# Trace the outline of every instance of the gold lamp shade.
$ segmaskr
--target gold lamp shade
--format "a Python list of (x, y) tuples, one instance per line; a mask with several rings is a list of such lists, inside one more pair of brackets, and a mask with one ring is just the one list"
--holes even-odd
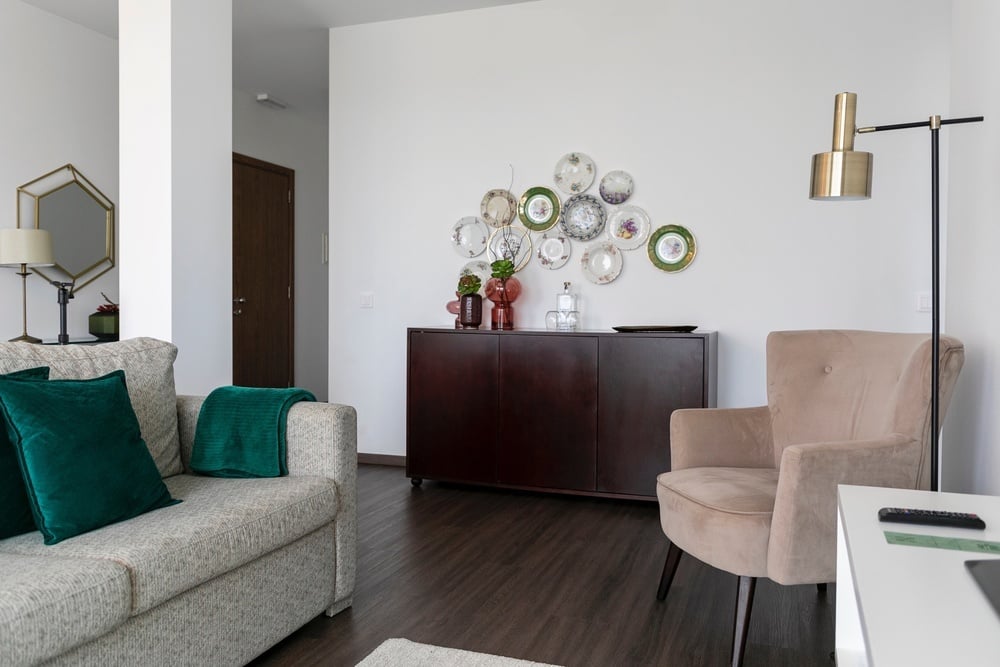
[(835, 104), (832, 151), (813, 155), (810, 191), (810, 199), (824, 200), (831, 199), (857, 200), (871, 198), (873, 156), (869, 152), (853, 151), (857, 94), (845, 92), (836, 95)]

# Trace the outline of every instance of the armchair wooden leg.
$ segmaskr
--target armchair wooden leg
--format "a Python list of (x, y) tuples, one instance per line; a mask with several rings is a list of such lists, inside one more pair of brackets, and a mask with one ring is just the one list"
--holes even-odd
[(668, 551), (657, 592), (657, 599), (661, 601), (665, 599), (679, 563), (679, 561), (684, 552), (677, 547), (673, 542), (668, 541), (669, 546)]
[(748, 576), (739, 576), (738, 595), (734, 627), (732, 659), (731, 663), (732, 667), (741, 667), (748, 633), (751, 609), (757, 578)]

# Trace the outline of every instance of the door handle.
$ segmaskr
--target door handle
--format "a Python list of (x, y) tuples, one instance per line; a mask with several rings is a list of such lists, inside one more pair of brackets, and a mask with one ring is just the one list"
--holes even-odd
[(233, 303), (235, 304), (239, 304), (247, 302), (246, 301), (246, 299), (242, 297), (238, 297), (233, 299)]
[(242, 309), (234, 309), (233, 314), (234, 316), (238, 316), (242, 314)]

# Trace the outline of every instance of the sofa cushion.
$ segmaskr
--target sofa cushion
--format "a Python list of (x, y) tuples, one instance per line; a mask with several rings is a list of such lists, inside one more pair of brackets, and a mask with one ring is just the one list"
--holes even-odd
[(298, 476), (262, 479), (229, 479), (179, 475), (164, 480), (172, 496), (184, 500), (180, 504), (143, 515), (84, 534), (49, 547), (43, 546), (38, 532), (10, 538), (0, 543), (0, 552), (105, 558), (121, 563), (128, 569), (133, 583), (132, 614), (141, 613), (186, 590), (292, 542), (334, 520), (339, 506), (336, 484), (324, 477)]
[[(37, 529), (34, 520), (15, 451), (7, 433), (6, 423), (0, 414), (0, 539)], [(49, 372), (48, 367), (39, 367), (16, 372), (0, 376), (13, 379), (38, 380), (47, 380)]]
[(41, 366), (49, 366), (51, 379), (82, 379), (98, 377), (119, 369), (125, 371), (130, 399), (140, 425), (141, 433), (161, 475), (165, 477), (181, 472), (173, 366), (178, 349), (171, 343), (150, 338), (136, 338), (123, 341), (97, 345), (38, 345), (22, 342), (12, 343), (8, 342), (0, 343), (0, 373)]
[(126, 620), (131, 607), (129, 574), (125, 567), (112, 560), (0, 554), (0, 665), (18, 665), (35, 664), (104, 634)]
[(55, 380), (40, 382), (0, 378), (0, 406), (9, 436), (17, 455), (35, 520), (47, 546), (90, 530), (179, 502), (171, 498), (140, 435), (139, 426), (129, 400), (124, 371), (118, 370), (102, 377), (86, 380)]

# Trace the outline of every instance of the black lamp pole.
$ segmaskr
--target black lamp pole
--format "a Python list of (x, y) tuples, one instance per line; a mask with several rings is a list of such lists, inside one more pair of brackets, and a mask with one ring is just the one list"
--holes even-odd
[(942, 119), (938, 116), (931, 116), (928, 121), (876, 126), (857, 129), (858, 134), (921, 127), (930, 128), (931, 146), (931, 223), (932, 300), (931, 401), (931, 439), (930, 482), (931, 490), (937, 491), (939, 487), (939, 386), (940, 308), (940, 263), (939, 134), (941, 125), (981, 122), (985, 120), (983, 116), (948, 119)]

